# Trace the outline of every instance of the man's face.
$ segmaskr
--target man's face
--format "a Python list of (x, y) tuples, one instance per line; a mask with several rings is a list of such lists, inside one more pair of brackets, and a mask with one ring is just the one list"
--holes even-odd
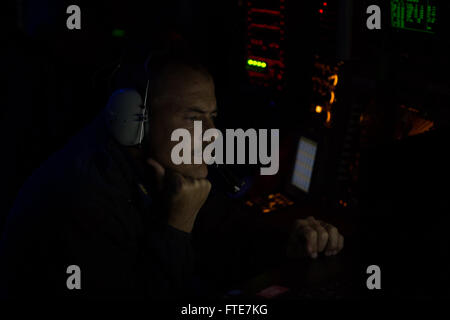
[(217, 115), (217, 111), (214, 84), (212, 78), (203, 72), (182, 66), (169, 66), (159, 80), (156, 88), (157, 94), (150, 99), (151, 109), (149, 124), (150, 127), (149, 132), (150, 156), (160, 163), (163, 167), (172, 169), (186, 176), (194, 178), (205, 178), (208, 172), (206, 164), (186, 164), (175, 165), (171, 159), (171, 152), (173, 147), (180, 142), (171, 140), (171, 135), (174, 130), (180, 128), (187, 129), (191, 135), (191, 162), (193, 163), (193, 155), (194, 121), (202, 121), (202, 130), (204, 131), (210, 128), (214, 128), (214, 119)]

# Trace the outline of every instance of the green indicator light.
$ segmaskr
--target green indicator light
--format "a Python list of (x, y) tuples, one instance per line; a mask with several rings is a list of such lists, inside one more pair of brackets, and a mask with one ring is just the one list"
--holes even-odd
[(112, 32), (112, 36), (115, 37), (123, 37), (125, 35), (125, 31), (121, 29), (114, 29)]
[(265, 68), (267, 67), (267, 63), (262, 61), (252, 60), (254, 59), (248, 59), (247, 62), (247, 64), (251, 66), (255, 66), (261, 68)]

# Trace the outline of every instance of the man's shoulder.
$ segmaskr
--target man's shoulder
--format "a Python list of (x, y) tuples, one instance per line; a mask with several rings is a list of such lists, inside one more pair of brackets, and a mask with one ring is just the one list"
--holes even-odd
[(29, 208), (36, 210), (52, 207), (73, 207), (92, 206), (93, 202), (102, 203), (102, 198), (106, 199), (103, 203), (108, 203), (108, 199), (114, 198), (120, 191), (117, 186), (121, 174), (118, 168), (105, 145), (99, 145), (87, 147), (72, 141), (51, 156), (29, 177), (22, 187), (16, 199), (14, 206), (24, 209)]

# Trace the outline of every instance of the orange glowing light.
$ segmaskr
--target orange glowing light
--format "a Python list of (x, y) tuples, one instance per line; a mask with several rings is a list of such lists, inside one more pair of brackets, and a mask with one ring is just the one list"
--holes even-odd
[(327, 111), (327, 115), (326, 122), (329, 123), (330, 123), (331, 119), (331, 112), (329, 111)]
[(335, 95), (333, 91), (331, 91), (330, 105), (331, 103), (332, 105), (335, 101)]
[(334, 75), (333, 75), (329, 77), (329, 80), (333, 80), (334, 82), (333, 81), (333, 86), (336, 86), (338, 82), (338, 75), (336, 74)]
[(317, 105), (315, 109), (316, 114), (317, 113), (321, 113), (323, 109), (324, 108), (319, 105)]

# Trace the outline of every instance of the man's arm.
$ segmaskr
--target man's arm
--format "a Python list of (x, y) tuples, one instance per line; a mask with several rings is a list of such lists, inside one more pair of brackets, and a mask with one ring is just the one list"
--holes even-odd
[(190, 234), (198, 211), (205, 201), (211, 187), (207, 180), (184, 177), (175, 172), (167, 171), (156, 162), (151, 162), (156, 171), (158, 183), (158, 191), (152, 196), (153, 202), (150, 212), (143, 212), (137, 208), (131, 209), (132, 205), (123, 201), (94, 196), (84, 201), (89, 207), (78, 206), (70, 208), (62, 223), (64, 227), (61, 233), (67, 253), (66, 259), (68, 265), (72, 261), (79, 261), (81, 269), (85, 269), (86, 292), (87, 296), (147, 296), (157, 298), (175, 298), (182, 297), (189, 293), (193, 267), (193, 253)]

